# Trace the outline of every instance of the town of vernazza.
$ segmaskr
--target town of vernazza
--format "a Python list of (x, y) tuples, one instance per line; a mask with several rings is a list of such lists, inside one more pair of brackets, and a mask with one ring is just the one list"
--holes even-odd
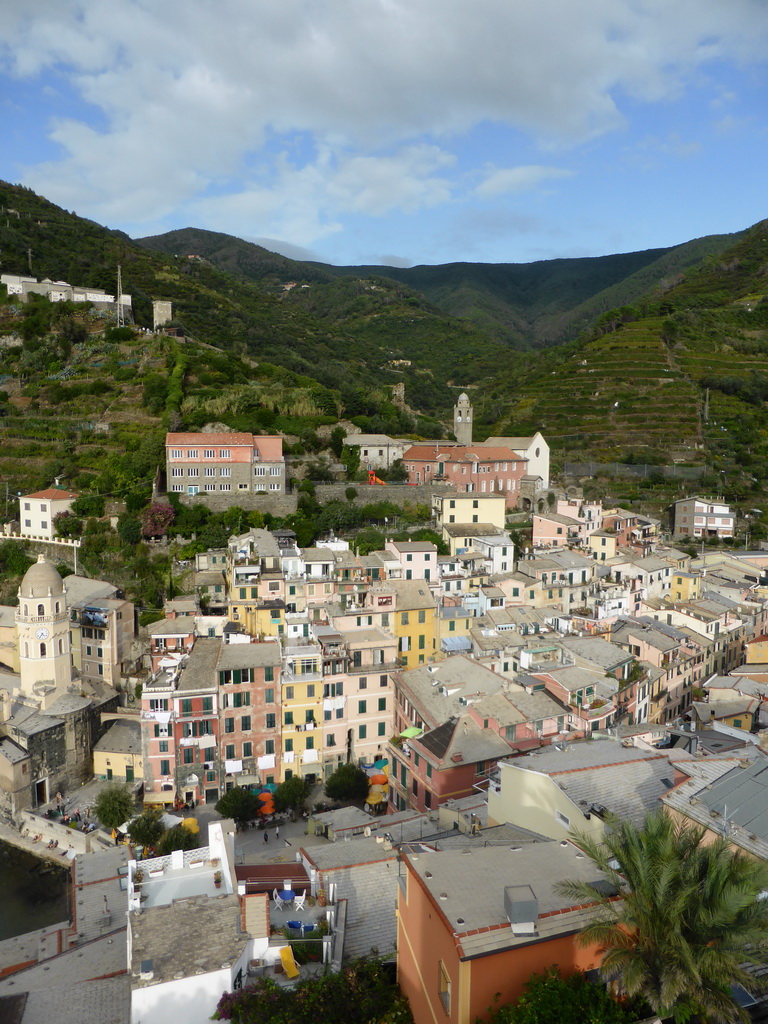
[(764, 202), (768, 151), (768, 20), (764, 0), (655, 2), (299, 0), (60, 2), (5, 10), (0, 38), (0, 1023), (23, 1024), (744, 1024), (768, 1021), (768, 222)]

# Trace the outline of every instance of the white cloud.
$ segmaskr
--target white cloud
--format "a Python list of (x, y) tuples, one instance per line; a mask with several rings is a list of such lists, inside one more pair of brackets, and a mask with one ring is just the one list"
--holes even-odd
[(529, 191), (536, 188), (540, 184), (548, 180), (570, 177), (574, 172), (565, 169), (536, 165), (530, 165), (504, 169), (488, 169), (487, 177), (475, 188), (475, 195), (482, 198), (489, 198), (505, 194)]
[[(83, 113), (50, 124), (50, 138), (61, 147), (61, 159), (27, 168), (26, 181), (53, 200), (109, 223), (155, 223), (180, 208), (242, 221), (250, 232), (309, 245), (342, 228), (343, 218), (358, 214), (381, 217), (395, 210), (412, 212), (453, 201), (479, 174), (462, 147), (465, 134), (480, 124), (504, 125), (558, 152), (622, 126), (624, 97), (652, 104), (681, 94), (710, 61), (763, 59), (768, 39), (764, 0), (586, 0), (579, 4), (561, 0), (514, 3), (506, 0), (241, 0), (163, 0), (163, 4), (133, 0), (38, 0), (6, 11), (0, 24), (0, 71), (42, 86), (66, 82), (95, 115), (88, 124)], [(506, 153), (476, 190), (483, 197), (518, 192), (568, 173), (567, 169), (522, 164), (515, 153)], [(308, 151), (301, 156), (294, 151), (296, 135)]]

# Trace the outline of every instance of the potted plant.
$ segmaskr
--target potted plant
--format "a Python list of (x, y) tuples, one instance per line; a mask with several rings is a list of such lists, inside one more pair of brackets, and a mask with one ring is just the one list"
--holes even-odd
[(137, 868), (134, 873), (133, 880), (135, 888), (140, 888), (144, 878), (144, 872), (142, 868)]
[(317, 905), (321, 907), (327, 906), (327, 894), (324, 888), (319, 888), (317, 895)]
[(221, 871), (216, 871), (213, 876), (214, 884), (216, 888), (220, 888), (222, 881), (222, 875)]

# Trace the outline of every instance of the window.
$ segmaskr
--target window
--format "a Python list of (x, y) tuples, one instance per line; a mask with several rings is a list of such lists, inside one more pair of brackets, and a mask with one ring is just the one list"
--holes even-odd
[[(264, 670), (264, 676), (265, 682), (270, 682), (274, 681), (274, 670), (272, 666), (267, 666)], [(270, 690), (267, 690), (267, 693), (274, 692)], [(274, 700), (274, 696), (270, 699)]]
[(293, 712), (285, 712), (284, 721), (285, 726), (293, 725)]
[(168, 740), (161, 740), (158, 745), (159, 753), (168, 753)]
[(367, 677), (360, 677), (359, 680), (359, 689), (363, 690), (368, 688), (367, 687)]
[(211, 713), (213, 710), (213, 698), (209, 696), (210, 697), (204, 697), (202, 701), (202, 709), (204, 713)]
[(161, 760), (160, 765), (160, 775), (170, 775), (170, 764), (169, 760)]
[(252, 757), (252, 742), (248, 741), (243, 743), (243, 757)]
[(242, 732), (250, 732), (251, 728), (251, 716), (245, 716), (241, 719), (240, 726)]
[(294, 700), (294, 686), (286, 686), (285, 691), (285, 700)]
[(439, 960), (438, 967), (438, 995), (446, 1016), (450, 1016), (451, 1010), (451, 982), (446, 968), (443, 962)]
[(409, 623), (409, 614), (408, 612), (405, 612), (401, 613), (401, 624), (404, 625), (408, 625)]
[[(179, 459), (183, 458), (183, 451), (178, 449), (172, 449), (170, 452), (170, 459)], [(25, 503), (25, 508), (29, 510), (29, 505)]]
[(273, 476), (279, 476), (281, 471), (280, 467), (278, 466), (274, 466), (270, 467), (270, 475)]
[(187, 746), (183, 750), (183, 764), (190, 764), (194, 763), (194, 751), (192, 747)]
[(193, 459), (191, 458), (197, 459), (199, 456), (199, 451), (197, 450), (188, 450), (187, 453), (187, 458)]
[(225, 458), (227, 459), (231, 457), (230, 450), (226, 449), (222, 450), (219, 450), (219, 457), (221, 458)]
[(214, 450), (203, 450), (203, 458), (208, 459), (214, 459), (216, 454)]
[(307, 698), (313, 698), (315, 695), (315, 688), (314, 684), (307, 684)]
[(259, 466), (254, 468), (254, 476), (266, 476), (266, 467)]
[(388, 685), (388, 677), (386, 674), (380, 676), (380, 687), (384, 687)]
[(235, 718), (225, 718), (224, 724), (225, 728), (224, 729), (225, 733), (233, 733), (235, 730)]
[(422, 609), (418, 611), (418, 622), (423, 625), (426, 621), (426, 611)]
[(328, 734), (326, 738), (326, 747), (333, 747), (336, 745), (335, 734)]
[(378, 700), (378, 711), (386, 711), (386, 697), (380, 697)]
[(571, 824), (569, 818), (561, 812), (559, 810), (555, 810), (554, 815), (557, 822), (564, 827), (569, 829)]
[(293, 752), (293, 738), (288, 738), (284, 740), (283, 747), (285, 752)]
[(274, 695), (275, 692), (273, 688), (265, 688), (265, 703), (274, 703), (275, 698)]
[(305, 749), (314, 749), (314, 737), (310, 736), (306, 738), (305, 745)]
[(274, 755), (275, 751), (275, 741), (270, 739), (265, 741), (265, 755)]
[(358, 739), (365, 739), (367, 736), (367, 729), (366, 725), (360, 725), (358, 728)]
[(235, 748), (234, 744), (228, 744), (225, 748), (225, 759), (230, 760), (234, 759), (235, 755)]
[(188, 715), (192, 713), (192, 703), (191, 699), (182, 699), (181, 704), (181, 713), (184, 715)]
[(386, 722), (379, 722), (377, 728), (378, 736), (386, 736)]
[(358, 714), (365, 714), (367, 711), (367, 700), (359, 700), (358, 703)]

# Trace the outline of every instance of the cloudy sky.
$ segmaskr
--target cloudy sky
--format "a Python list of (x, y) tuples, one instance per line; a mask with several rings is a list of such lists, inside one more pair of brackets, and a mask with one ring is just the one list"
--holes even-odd
[(700, 235), (739, 230), (766, 216), (768, 152), (768, 4), (763, 0), (44, 0), (13, 4), (5, 0), (0, 19), (0, 178), (27, 185), (58, 204), (136, 237), (191, 225), (228, 232), (285, 253), (335, 263), (440, 263), (458, 260), (512, 262), (628, 251), (682, 242)]

